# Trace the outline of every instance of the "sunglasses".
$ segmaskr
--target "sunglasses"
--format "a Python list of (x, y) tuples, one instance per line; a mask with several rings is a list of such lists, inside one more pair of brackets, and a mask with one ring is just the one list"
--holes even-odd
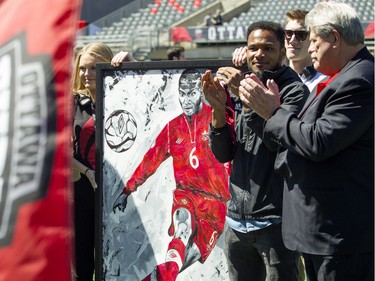
[(286, 39), (289, 40), (292, 38), (293, 34), (294, 34), (296, 39), (301, 42), (306, 40), (308, 33), (307, 31), (303, 30), (284, 30)]

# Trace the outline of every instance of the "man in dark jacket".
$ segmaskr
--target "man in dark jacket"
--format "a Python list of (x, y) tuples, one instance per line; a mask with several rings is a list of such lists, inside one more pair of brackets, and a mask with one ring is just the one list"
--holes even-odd
[(264, 136), (278, 141), (286, 150), (281, 149), (275, 166), (285, 179), (283, 213), (283, 239), (287, 248), (301, 252), (304, 257), (308, 279), (312, 281), (374, 280), (374, 58), (365, 47), (363, 30), (356, 12), (346, 3), (320, 2), (306, 15), (306, 24), (310, 32), (310, 43), (309, 52), (316, 70), (331, 77), (328, 81), (318, 84), (317, 95), (309, 98), (299, 116), (280, 107), (279, 94), (273, 82), (269, 80), (266, 88), (254, 75), (241, 81), (240, 98), (245, 105), (250, 107), (265, 119)]
[[(232, 136), (233, 132), (225, 117), (227, 95), (223, 81), (227, 81), (229, 88), (234, 94), (238, 93), (238, 85), (233, 81), (229, 81), (224, 77), (213, 79), (209, 70), (202, 77), (202, 84), (205, 97), (213, 109), (212, 122), (210, 126), (210, 136), (211, 148), (216, 158), (222, 162), (232, 161), (233, 165), (229, 181), (231, 199), (227, 205), (227, 223), (229, 227), (225, 233), (225, 247), (228, 263), (229, 273), (231, 280), (285, 280), (292, 281), (298, 278), (296, 262), (298, 255), (292, 251), (286, 249), (282, 241), (281, 230), (281, 218), (283, 183), (282, 177), (274, 173), (274, 164), (279, 145), (270, 138), (264, 138), (263, 134), (264, 120), (245, 104), (241, 109), (237, 106), (237, 111), (235, 123), (235, 141)], [(248, 68), (264, 81), (271, 79), (276, 82), (279, 88), (282, 107), (291, 112), (298, 113), (302, 107), (309, 93), (307, 88), (292, 69), (287, 66), (282, 66), (282, 62), (285, 57), (285, 45), (283, 28), (278, 24), (271, 22), (255, 22), (248, 27), (247, 53)], [(238, 82), (243, 74), (239, 73), (236, 80)]]

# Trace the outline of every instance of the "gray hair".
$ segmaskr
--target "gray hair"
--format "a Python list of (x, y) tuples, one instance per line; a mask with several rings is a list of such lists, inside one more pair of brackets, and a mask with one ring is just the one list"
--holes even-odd
[(359, 44), (364, 43), (364, 32), (361, 23), (355, 10), (348, 4), (331, 1), (327, 2), (318, 2), (315, 6), (306, 16), (305, 21), (308, 30), (312, 30), (319, 36), (324, 38), (328, 37), (333, 30), (337, 30), (338, 32), (346, 43), (353, 46)]

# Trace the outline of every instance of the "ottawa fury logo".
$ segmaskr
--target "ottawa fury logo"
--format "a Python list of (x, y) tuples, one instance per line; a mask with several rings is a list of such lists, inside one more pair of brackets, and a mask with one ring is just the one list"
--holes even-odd
[(55, 97), (53, 85), (53, 73), (49, 57), (45, 55), (32, 57), (27, 54), (27, 46), (24, 33), (1, 46), (0, 47), (0, 166), (0, 246), (9, 245), (12, 239), (19, 208), (24, 204), (44, 197), (47, 192), (55, 140), (51, 136), (55, 131)]

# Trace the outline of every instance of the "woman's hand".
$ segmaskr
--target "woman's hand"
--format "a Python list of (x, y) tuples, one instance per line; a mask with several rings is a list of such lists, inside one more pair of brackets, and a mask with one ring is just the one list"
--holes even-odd
[(121, 66), (120, 65), (124, 62), (136, 62), (136, 61), (132, 56), (130, 52), (122, 51), (121, 51), (115, 55), (111, 61), (111, 65), (115, 67)]
[(97, 185), (95, 179), (95, 171), (91, 169), (87, 168), (85, 172), (85, 175), (89, 180), (91, 184), (94, 189), (94, 191), (97, 187)]
[(97, 188), (97, 185), (95, 181), (95, 171), (87, 167), (76, 159), (74, 157), (72, 160), (72, 169), (79, 172), (84, 175), (88, 178), (94, 190)]

